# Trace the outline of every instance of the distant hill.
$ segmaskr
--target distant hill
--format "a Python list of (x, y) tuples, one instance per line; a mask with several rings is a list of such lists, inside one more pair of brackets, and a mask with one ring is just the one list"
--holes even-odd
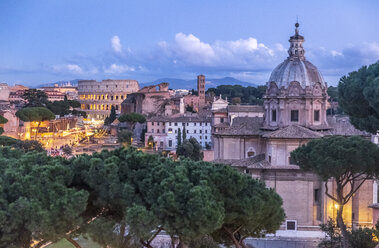
[[(197, 79), (186, 80), (182, 79), (174, 78), (161, 78), (151, 82), (140, 83), (141, 88), (145, 86), (157, 84), (164, 82), (169, 82), (169, 88), (174, 89), (196, 89), (197, 85)], [(206, 78), (206, 89), (216, 87), (220, 85), (232, 85), (251, 86), (256, 87), (257, 85), (255, 84), (239, 80), (232, 77), (226, 77), (222, 78)], [(53, 86), (57, 84), (61, 86), (67, 85), (69, 82), (73, 86), (77, 86), (80, 79), (73, 79), (75, 80), (63, 81), (57, 81), (57, 82), (38, 85), (37, 87), (46, 87)]]
[[(169, 88), (176, 89), (196, 89), (197, 85), (197, 79), (186, 80), (182, 79), (174, 78), (161, 78), (154, 81), (146, 83), (140, 83), (141, 88), (142, 87), (150, 85), (158, 84), (164, 82), (168, 82), (169, 84)], [(232, 77), (225, 77), (217, 79), (213, 78), (206, 78), (206, 88), (210, 88), (219, 86), (220, 85), (235, 85), (237, 84), (243, 86), (251, 86), (256, 87), (257, 85), (255, 84), (239, 80)]]
[(38, 85), (37, 88), (40, 87), (51, 87), (55, 85), (56, 84), (58, 84), (58, 86), (64, 86), (68, 84), (69, 82), (72, 86), (76, 86), (78, 85), (78, 81), (82, 79), (73, 79), (75, 80), (63, 81), (58, 81), (53, 83), (49, 83)]

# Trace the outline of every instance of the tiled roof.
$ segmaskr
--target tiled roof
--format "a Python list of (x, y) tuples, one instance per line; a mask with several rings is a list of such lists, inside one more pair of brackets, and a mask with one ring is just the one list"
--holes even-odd
[(263, 135), (263, 137), (268, 138), (285, 138), (304, 139), (311, 139), (324, 137), (321, 133), (313, 131), (307, 128), (297, 125), (291, 125), (286, 127), (285, 127), (272, 132), (267, 133)]
[(213, 125), (213, 127), (218, 128), (227, 128), (231, 125), (227, 122), (223, 122), (225, 123), (220, 123)]
[(260, 130), (263, 125), (263, 117), (235, 117), (233, 120), (232, 124), (230, 127), (220, 131), (214, 134), (218, 135), (216, 134), (229, 135), (260, 135), (264, 134), (264, 131)]
[(251, 158), (242, 159), (216, 160), (212, 162), (216, 163), (220, 163), (230, 165), (234, 167), (242, 168), (247, 169), (285, 169), (298, 170), (299, 168), (298, 166), (294, 165), (273, 166), (266, 160), (265, 159), (265, 154), (260, 154)]
[(228, 105), (227, 108), (228, 112), (264, 112), (264, 110), (263, 106), (257, 105)]
[(357, 129), (351, 124), (348, 116), (327, 116), (327, 121), (331, 128), (329, 131), (324, 132), (325, 135), (331, 135), (350, 136), (370, 136), (370, 134), (364, 131), (361, 131)]

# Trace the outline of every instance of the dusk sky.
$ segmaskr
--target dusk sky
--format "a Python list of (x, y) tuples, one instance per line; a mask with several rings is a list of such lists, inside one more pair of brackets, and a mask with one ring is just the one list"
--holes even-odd
[(288, 41), (289, 37), (294, 34), (294, 26), (297, 16), (300, 24), (300, 34), (305, 37), (305, 57), (318, 67), (329, 85), (337, 85), (339, 78), (349, 72), (379, 60), (379, 1), (331, 0), (306, 1), (196, 0), (185, 1), (153, 0), (138, 0), (134, 1), (120, 0), (24, 0), (0, 0), (0, 82), (11, 84), (20, 84), (35, 85), (75, 79), (135, 79), (142, 83), (165, 77), (193, 79), (200, 73), (205, 74), (208, 78), (231, 77), (258, 84), (266, 83), (272, 70), (287, 57)]

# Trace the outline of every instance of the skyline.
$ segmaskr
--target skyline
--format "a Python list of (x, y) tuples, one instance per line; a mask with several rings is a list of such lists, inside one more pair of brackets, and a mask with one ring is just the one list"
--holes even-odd
[(294, 25), (298, 16), (300, 27), (300, 34), (304, 36), (306, 41), (304, 45), (307, 59), (318, 67), (329, 85), (336, 85), (340, 77), (363, 66), (376, 62), (379, 58), (379, 33), (375, 31), (375, 24), (379, 23), (379, 17), (375, 14), (379, 8), (379, 3), (375, 1), (356, 2), (352, 1), (314, 1), (305, 3), (300, 1), (282, 2), (236, 1), (232, 3), (225, 1), (194, 1), (188, 2), (170, 1), (140, 1), (136, 2), (114, 1), (44, 1), (0, 1), (0, 82), (11, 84), (21, 83), (33, 86), (64, 80), (83, 79), (135, 79), (142, 83), (170, 77), (186, 79), (193, 79), (199, 74), (203, 74), (210, 78), (233, 77), (237, 79), (257, 84), (264, 84), (268, 79), (272, 70), (280, 63), (287, 58), (288, 40), (294, 33)]

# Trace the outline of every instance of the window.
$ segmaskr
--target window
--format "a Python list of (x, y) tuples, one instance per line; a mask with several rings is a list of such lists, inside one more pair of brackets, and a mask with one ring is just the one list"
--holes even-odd
[(249, 169), (245, 169), (244, 172), (246, 174), (250, 174), (250, 173)]
[(276, 122), (277, 117), (276, 116), (276, 110), (272, 110), (272, 113), (271, 118), (272, 122)]
[(175, 133), (177, 133), (177, 130), (175, 130)]
[(163, 141), (160, 141), (160, 147), (163, 147), (164, 146)]
[(162, 129), (162, 133), (165, 133), (165, 129)]
[(154, 133), (154, 129), (151, 129), (151, 132)]
[(169, 123), (170, 127), (172, 124), (170, 121)]
[(194, 133), (196, 133), (196, 130), (194, 130)]
[(183, 121), (182, 126), (185, 126), (185, 123)]
[(314, 202), (317, 203), (320, 201), (320, 190), (318, 189), (314, 189)]
[(247, 154), (248, 157), (251, 157), (255, 156), (255, 152), (253, 151), (248, 151)]
[(202, 139), (202, 136), (200, 136), (200, 139)]
[(152, 122), (151, 125), (154, 126), (154, 122)]
[(189, 130), (186, 130), (187, 134), (189, 133)]
[(296, 230), (297, 228), (297, 221), (295, 220), (286, 220), (286, 230)]
[(205, 136), (205, 139), (208, 139), (208, 136)]
[(268, 161), (269, 162), (271, 163), (271, 156), (269, 154)]
[(189, 126), (189, 123), (187, 123), (187, 126)]
[(299, 111), (297, 110), (291, 110), (291, 122), (298, 122), (299, 120)]
[(196, 126), (196, 123), (194, 123), (194, 126)]
[(320, 121), (320, 110), (315, 110), (314, 113), (314, 121), (318, 121), (316, 122)]
[(205, 123), (205, 126), (208, 126), (208, 123)]
[(160, 131), (161, 130), (157, 129), (157, 133), (160, 133)]
[(168, 145), (170, 147), (172, 147), (172, 140), (169, 140)]
[(202, 133), (202, 130), (199, 130), (200, 133)]
[(206, 129), (205, 132), (206, 133), (208, 133)]
[(116, 100), (118, 100), (118, 96), (116, 96)]
[(114, 96), (111, 96), (111, 100), (113, 100)]
[(168, 133), (172, 133), (172, 128), (169, 128), (168, 131)]
[(179, 124), (177, 123), (173, 124), (176, 126)]
[(224, 118), (220, 118), (220, 122), (223, 123), (224, 123)]

